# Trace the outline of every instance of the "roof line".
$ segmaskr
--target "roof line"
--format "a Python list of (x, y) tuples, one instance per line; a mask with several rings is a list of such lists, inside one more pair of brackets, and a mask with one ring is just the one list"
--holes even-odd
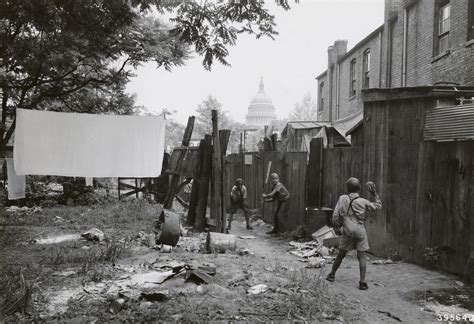
[(384, 24), (383, 24), (377, 28), (364, 38), (355, 45), (347, 52), (337, 60), (337, 64), (341, 62), (349, 56), (357, 49), (359, 48), (364, 44), (370, 39), (372, 38), (382, 30), (384, 26)]

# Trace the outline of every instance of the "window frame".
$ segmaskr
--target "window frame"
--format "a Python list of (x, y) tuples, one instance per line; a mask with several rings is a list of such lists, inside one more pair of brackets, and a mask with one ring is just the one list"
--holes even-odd
[[(435, 33), (434, 31), (435, 41), (434, 56), (442, 55), (450, 51), (451, 45), (451, 5), (452, 5), (450, 0), (444, 0), (442, 1), (438, 1), (436, 8), (435, 19)], [(447, 9), (448, 14), (446, 18), (444, 17), (446, 12)]]
[(318, 112), (320, 112), (324, 111), (324, 99), (323, 95), (324, 85), (324, 81), (321, 81), (319, 84), (319, 88), (318, 107)]
[(350, 62), (350, 66), (349, 93), (349, 97), (354, 97), (356, 94), (356, 65), (357, 61), (356, 58), (353, 58)]
[(362, 70), (363, 89), (368, 89), (370, 86), (370, 78), (371, 58), (371, 53), (370, 48), (368, 48), (364, 50), (363, 55), (363, 72)]

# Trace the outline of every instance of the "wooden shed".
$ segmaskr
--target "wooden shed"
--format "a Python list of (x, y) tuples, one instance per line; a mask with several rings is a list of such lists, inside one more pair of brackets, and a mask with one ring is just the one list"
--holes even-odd
[(349, 176), (356, 176), (364, 182), (371, 180), (377, 184), (383, 204), (383, 210), (369, 217), (366, 223), (371, 249), (378, 254), (387, 255), (397, 254), (409, 261), (420, 264), (435, 263), (438, 267), (457, 274), (465, 275), (469, 265), (474, 265), (474, 197), (474, 106), (467, 104), (474, 95), (474, 87), (437, 86), (393, 89), (371, 89), (363, 91), (364, 107), (364, 120), (349, 131), (354, 145), (350, 148), (335, 148), (323, 150), (322, 165), (323, 170), (322, 189), (322, 201), (325, 206), (334, 207), (339, 195), (345, 192), (344, 183)]

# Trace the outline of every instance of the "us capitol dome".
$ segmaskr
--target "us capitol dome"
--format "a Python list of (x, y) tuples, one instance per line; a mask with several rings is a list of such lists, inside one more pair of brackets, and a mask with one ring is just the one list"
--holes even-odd
[(251, 102), (248, 108), (248, 112), (246, 115), (246, 128), (250, 130), (251, 129), (261, 129), (266, 125), (270, 125), (272, 121), (277, 119), (277, 115), (275, 113), (275, 108), (270, 97), (265, 93), (264, 88), (263, 77), (260, 82), (259, 89), (258, 93), (254, 97)]

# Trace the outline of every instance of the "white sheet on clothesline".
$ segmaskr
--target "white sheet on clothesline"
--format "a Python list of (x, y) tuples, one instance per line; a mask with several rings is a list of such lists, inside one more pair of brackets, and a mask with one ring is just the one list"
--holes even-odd
[(164, 151), (165, 133), (165, 121), (163, 116), (127, 116), (66, 113), (17, 109), (14, 149), (14, 157), (16, 173), (20, 175), (48, 175), (90, 177), (156, 177), (160, 175)]

